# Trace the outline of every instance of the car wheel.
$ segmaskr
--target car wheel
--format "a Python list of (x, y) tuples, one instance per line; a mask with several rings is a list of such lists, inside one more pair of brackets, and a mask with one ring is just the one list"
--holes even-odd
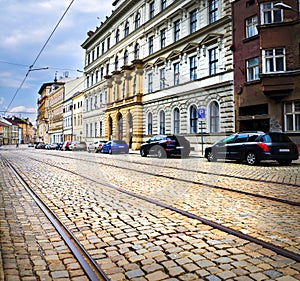
[(157, 153), (157, 157), (161, 159), (164, 158), (168, 157), (167, 156), (167, 155), (164, 149), (160, 147), (158, 147), (156, 151)]
[(248, 152), (246, 156), (246, 161), (248, 165), (255, 165), (259, 163), (259, 162), (255, 153), (251, 152)]
[(142, 157), (147, 157), (147, 153), (145, 149), (142, 148), (140, 151), (141, 158)]
[(215, 162), (217, 160), (213, 152), (211, 151), (210, 150), (207, 154), (207, 158), (208, 162)]
[(278, 160), (278, 163), (281, 165), (290, 165), (292, 161), (293, 160)]

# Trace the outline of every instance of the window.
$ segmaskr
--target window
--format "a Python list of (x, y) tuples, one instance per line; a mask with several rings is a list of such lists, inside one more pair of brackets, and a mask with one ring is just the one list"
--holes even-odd
[(218, 16), (218, 0), (210, 0), (209, 3), (209, 23), (211, 24), (215, 22), (216, 20), (217, 22)]
[(180, 20), (176, 20), (174, 23), (174, 42), (178, 41), (180, 38)]
[(147, 124), (147, 133), (148, 135), (152, 135), (153, 131), (152, 130), (153, 122), (152, 113), (148, 113)]
[(217, 47), (214, 48), (209, 50), (209, 75), (213, 75), (217, 73), (217, 66), (218, 60), (217, 55), (218, 57)]
[(128, 65), (129, 61), (129, 57), (128, 50), (125, 50), (124, 55), (124, 65)]
[(99, 126), (100, 124), (100, 129), (99, 127), (100, 131), (100, 136), (104, 135), (103, 134), (103, 123), (101, 120)]
[(197, 124), (198, 120), (197, 111), (197, 107), (194, 105), (193, 104), (190, 108), (189, 117), (190, 123), (189, 121), (190, 125), (190, 133), (197, 133)]
[(256, 15), (252, 17), (247, 19), (246, 20), (245, 27), (246, 25), (246, 38), (249, 38), (258, 34), (257, 26), (258, 22), (258, 19)]
[(180, 75), (179, 70), (179, 63), (174, 63), (174, 85), (178, 85), (180, 81), (179, 79)]
[(95, 132), (94, 137), (97, 137), (97, 122), (95, 122), (94, 125), (94, 130)]
[(125, 24), (124, 33), (124, 37), (128, 36), (129, 34), (129, 23), (128, 20)]
[(140, 20), (141, 18), (140, 13), (137, 13), (135, 17), (135, 29), (139, 28), (140, 26)]
[(115, 70), (118, 70), (118, 67), (119, 59), (117, 55), (115, 58)]
[(99, 73), (98, 69), (95, 73), (95, 82), (97, 83), (99, 80)]
[(116, 31), (116, 35), (115, 40), (116, 38), (116, 43), (118, 43), (120, 39), (120, 32), (118, 28)]
[(288, 131), (300, 131), (300, 101), (292, 101), (284, 104), (284, 114), (285, 130)]
[(166, 46), (166, 29), (162, 29), (160, 32), (160, 39), (161, 45), (160, 43), (162, 49), (163, 48)]
[(108, 37), (107, 40), (107, 50), (111, 49), (110, 48), (110, 37)]
[(160, 90), (164, 89), (165, 87), (165, 68), (161, 68), (163, 69), (160, 69)]
[(90, 135), (88, 136), (92, 137), (93, 135), (93, 127), (91, 122), (90, 125)]
[(139, 59), (139, 55), (140, 47), (138, 43), (135, 45), (134, 52), (134, 59)]
[(149, 55), (153, 54), (153, 50), (154, 36), (150, 36), (149, 39), (148, 43), (149, 51)]
[(154, 17), (155, 13), (155, 8), (154, 1), (152, 1), (149, 5), (149, 18), (152, 19)]
[(285, 49), (283, 48), (274, 48), (276, 49), (271, 49), (263, 50), (263, 73), (269, 73), (276, 72), (285, 71)]
[(86, 135), (88, 138), (88, 124), (86, 124)]
[(274, 6), (277, 3), (282, 3), (279, 1), (273, 1), (275, 2), (263, 3), (261, 5), (261, 24), (269, 24), (281, 22), (283, 21), (283, 13), (282, 9), (279, 9)]
[(104, 69), (105, 68), (101, 67), (100, 72), (100, 80), (103, 80), (104, 78)]
[(217, 102), (215, 101), (214, 101), (210, 103), (209, 110), (210, 115), (209, 116), (209, 128), (211, 133), (218, 132), (219, 130), (219, 106)]
[(133, 95), (136, 95), (137, 83), (137, 78), (135, 74), (133, 82)]
[(252, 58), (246, 61), (247, 75), (246, 80), (247, 78), (247, 82), (257, 80), (259, 80), (259, 60), (256, 56), (256, 58)]
[(96, 51), (97, 58), (98, 58), (100, 54), (100, 50), (99, 46), (97, 46)]
[(86, 81), (87, 88), (91, 87), (90, 86), (90, 78), (91, 77), (87, 76)]
[(192, 33), (196, 31), (197, 25), (197, 11), (195, 10), (191, 12), (190, 15), (190, 33)]
[(175, 108), (173, 114), (173, 126), (174, 134), (179, 134), (180, 132), (180, 112), (178, 108)]
[(160, 111), (159, 116), (159, 134), (165, 134), (165, 113), (164, 111)]
[(197, 78), (197, 71), (196, 56), (192, 56), (191, 58), (190, 56), (190, 80), (196, 80)]
[(106, 43), (102, 42), (101, 47), (101, 53), (104, 54), (105, 50), (105, 44)]
[(149, 93), (153, 92), (153, 75), (154, 74), (150, 73), (148, 75), (148, 91)]
[(161, 10), (167, 9), (166, 8), (167, 1), (165, 0), (161, 0)]
[(106, 64), (106, 75), (109, 75), (109, 64), (110, 63)]

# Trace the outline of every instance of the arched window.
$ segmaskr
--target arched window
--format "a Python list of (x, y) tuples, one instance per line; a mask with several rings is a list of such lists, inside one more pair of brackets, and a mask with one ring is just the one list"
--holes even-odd
[(124, 55), (124, 65), (128, 65), (128, 61), (129, 57), (128, 50), (125, 50)]
[(173, 128), (174, 134), (179, 134), (180, 132), (180, 113), (179, 108), (175, 108), (173, 112)]
[(152, 130), (152, 126), (153, 122), (152, 113), (148, 113), (147, 120), (147, 133), (148, 135), (152, 135), (153, 131)]
[(159, 114), (159, 134), (165, 134), (165, 113), (162, 109)]
[(134, 52), (134, 59), (139, 59), (139, 55), (140, 47), (138, 43), (135, 45)]
[(215, 132), (219, 132), (219, 104), (215, 101), (214, 101), (210, 103), (209, 108), (209, 125), (210, 131), (211, 133)]
[(125, 24), (124, 33), (124, 37), (128, 36), (129, 34), (129, 23), (128, 20)]
[(137, 13), (135, 17), (135, 29), (139, 28), (140, 26), (140, 20), (141, 18), (140, 13)]
[(197, 114), (197, 107), (194, 105), (193, 104), (190, 108), (189, 113), (189, 119), (190, 133), (197, 133), (197, 121), (198, 123)]

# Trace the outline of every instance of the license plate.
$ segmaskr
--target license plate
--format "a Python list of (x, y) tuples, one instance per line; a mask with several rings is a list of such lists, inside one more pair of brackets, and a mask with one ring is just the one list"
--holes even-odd
[(279, 152), (290, 152), (290, 149), (279, 149)]

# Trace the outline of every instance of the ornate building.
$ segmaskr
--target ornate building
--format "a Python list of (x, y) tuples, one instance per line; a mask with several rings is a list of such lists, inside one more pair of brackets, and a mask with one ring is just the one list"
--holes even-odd
[(233, 71), (231, 45), (231, 3), (226, 0), (200, 0), (196, 1), (176, 0), (157, 0), (149, 1), (125, 0), (113, 2), (114, 11), (95, 31), (88, 31), (88, 37), (82, 46), (85, 50), (85, 68), (86, 84), (84, 92), (85, 102), (83, 117), (84, 132), (87, 139), (100, 138), (107, 139), (112, 138), (125, 140), (132, 149), (138, 149), (144, 139), (155, 134), (183, 134), (191, 141), (194, 148), (199, 149), (198, 143), (201, 131), (204, 132), (205, 142), (211, 142), (221, 134), (234, 132)]

